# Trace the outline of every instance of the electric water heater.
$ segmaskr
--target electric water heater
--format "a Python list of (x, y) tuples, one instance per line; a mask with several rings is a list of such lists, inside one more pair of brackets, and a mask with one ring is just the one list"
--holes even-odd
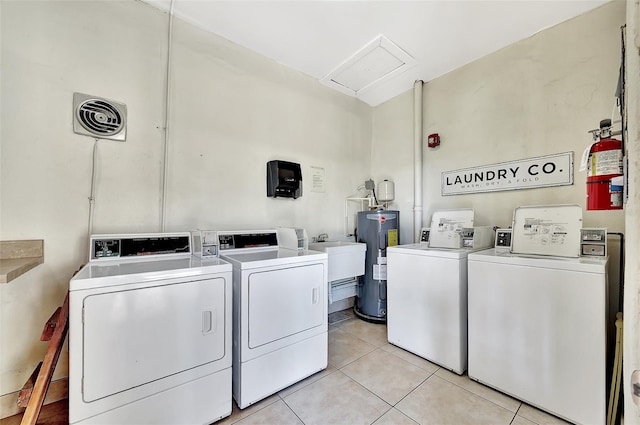
[(368, 321), (382, 323), (386, 322), (387, 306), (387, 273), (386, 250), (388, 246), (395, 246), (399, 244), (399, 211), (382, 209), (375, 211), (362, 211), (358, 213), (357, 241), (367, 244), (365, 263), (365, 274), (359, 277), (358, 289), (354, 309), (357, 316)]

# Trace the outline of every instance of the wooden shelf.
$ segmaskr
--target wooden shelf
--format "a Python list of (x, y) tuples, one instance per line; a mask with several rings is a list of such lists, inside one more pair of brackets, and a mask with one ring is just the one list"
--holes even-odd
[(0, 283), (7, 283), (35, 267), (44, 262), (44, 240), (20, 240), (18, 241), (0, 241)]

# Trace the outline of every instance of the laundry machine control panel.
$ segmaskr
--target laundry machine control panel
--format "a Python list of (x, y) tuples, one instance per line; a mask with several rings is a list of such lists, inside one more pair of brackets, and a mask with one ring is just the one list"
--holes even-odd
[(278, 249), (278, 244), (277, 235), (275, 230), (268, 230), (266, 231), (231, 232), (218, 232), (218, 243), (220, 251), (226, 251), (238, 249), (255, 248), (265, 248)]
[(581, 256), (607, 256), (607, 228), (581, 228)]
[(490, 248), (494, 242), (494, 230), (492, 226), (475, 226), (477, 227), (463, 228), (460, 230), (461, 247), (466, 248)]
[(178, 234), (114, 235), (95, 235), (91, 237), (90, 247), (91, 251), (90, 256), (91, 261), (96, 261), (121, 258), (129, 258), (145, 256), (156, 256), (182, 254), (191, 255), (190, 234)]
[(503, 250), (510, 250), (511, 246), (512, 233), (512, 229), (496, 229), (495, 240), (495, 248)]
[(217, 232), (204, 230), (195, 230), (191, 232), (193, 249), (193, 254), (198, 257), (205, 258), (214, 257), (218, 257), (218, 241)]
[(427, 243), (429, 242), (430, 228), (422, 228), (421, 230), (420, 243)]

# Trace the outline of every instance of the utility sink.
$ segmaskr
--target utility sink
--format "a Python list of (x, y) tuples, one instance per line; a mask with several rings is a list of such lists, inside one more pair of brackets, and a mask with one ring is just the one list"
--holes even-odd
[(364, 274), (366, 245), (365, 243), (338, 241), (328, 241), (324, 242), (308, 243), (308, 249), (316, 251), (326, 252), (328, 255), (328, 281), (331, 282), (356, 277)]

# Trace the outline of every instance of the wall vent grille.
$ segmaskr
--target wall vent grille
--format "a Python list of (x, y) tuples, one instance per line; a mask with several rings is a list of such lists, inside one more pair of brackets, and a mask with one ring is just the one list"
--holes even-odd
[(73, 125), (74, 133), (91, 136), (95, 138), (124, 141), (126, 138), (126, 105), (106, 99), (79, 93), (74, 93), (74, 120)]

